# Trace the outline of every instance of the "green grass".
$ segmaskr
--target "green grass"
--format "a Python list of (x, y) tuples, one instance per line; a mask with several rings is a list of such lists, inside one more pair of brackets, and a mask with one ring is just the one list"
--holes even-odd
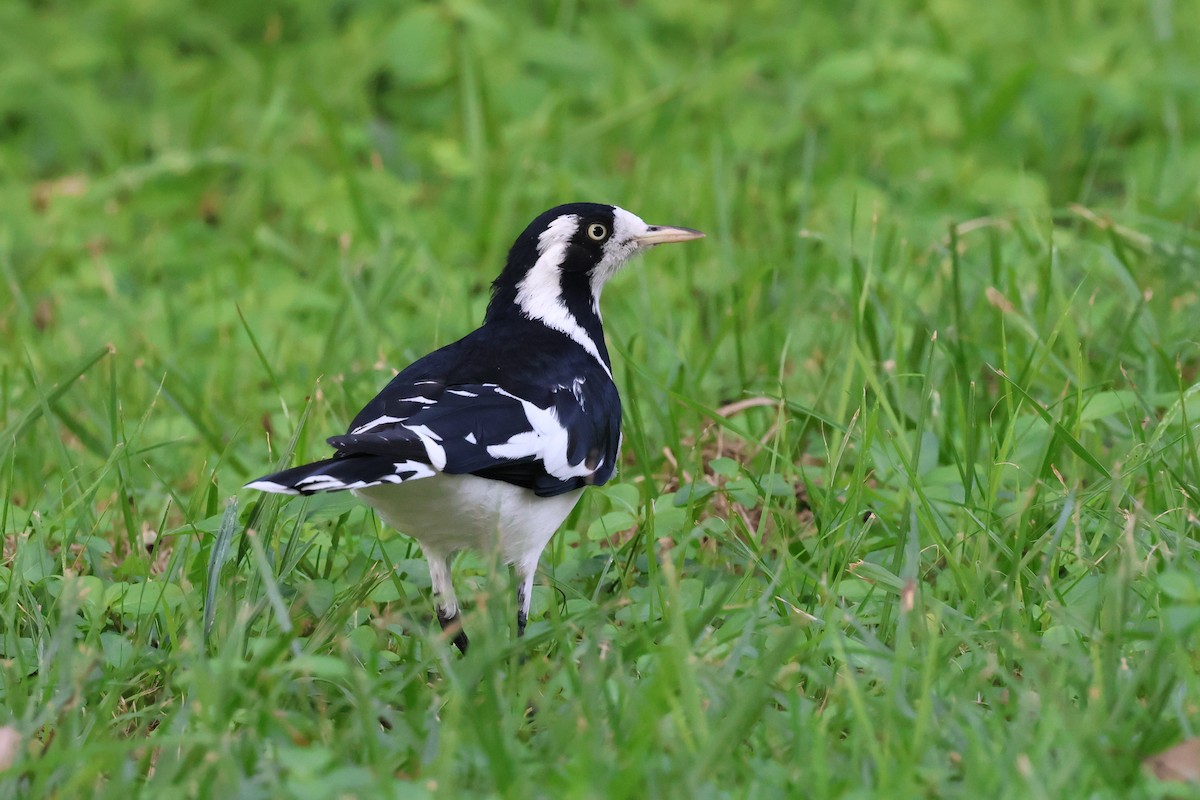
[[(1173, 2), (861, 2), (415, 3), (45, 2), (0, 7), (0, 730), (18, 738), (0, 771), (0, 797), (762, 797), (1164, 797), (1184, 791), (1145, 777), (1140, 762), (1200, 727), (1200, 552), (1199, 348), (1200, 17)], [(545, 207), (572, 200), (614, 201), (653, 222), (705, 229), (705, 242), (653, 252), (608, 287), (604, 313), (626, 409), (625, 463), (616, 482), (590, 493), (545, 554), (527, 640), (515, 641), (510, 577), (479, 556), (455, 564), (474, 649), (461, 659), (437, 631), (418, 549), (343, 497), (282, 502), (238, 488), (276, 465), (325, 455), (325, 443), (397, 368), (476, 325), (508, 244)]]

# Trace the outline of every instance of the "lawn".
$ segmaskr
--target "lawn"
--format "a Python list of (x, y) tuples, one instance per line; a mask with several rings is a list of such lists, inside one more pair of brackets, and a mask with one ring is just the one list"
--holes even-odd
[[(1200, 14), (1172, 0), (753, 2), (240, 2), (27, 0), (0, 9), (0, 797), (435, 798), (468, 797), (1165, 798), (1199, 790), (1151, 777), (1142, 760), (1195, 735), (1200, 724), (1200, 432)], [(707, 240), (658, 250), (616, 277), (604, 294), (605, 324), (625, 407), (624, 461), (615, 481), (589, 492), (544, 555), (526, 639), (515, 639), (511, 576), (484, 556), (463, 555), (454, 566), (473, 649), (462, 658), (440, 634), (419, 549), (342, 494), (297, 500), (245, 492), (240, 485), (279, 466), (314, 458), (398, 368), (475, 327), (511, 240), (541, 210), (574, 200), (614, 202), (654, 222), (703, 229)]]

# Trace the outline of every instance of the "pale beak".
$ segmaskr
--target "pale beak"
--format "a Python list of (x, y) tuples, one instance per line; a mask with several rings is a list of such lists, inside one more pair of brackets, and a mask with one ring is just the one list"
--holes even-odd
[(705, 237), (705, 234), (699, 231), (687, 228), (666, 226), (648, 226), (646, 233), (633, 237), (639, 246), (646, 247), (666, 243), (681, 242)]

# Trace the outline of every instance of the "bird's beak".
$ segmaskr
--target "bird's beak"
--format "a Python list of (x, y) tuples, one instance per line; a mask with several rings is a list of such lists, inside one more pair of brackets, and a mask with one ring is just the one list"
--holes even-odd
[(704, 233), (689, 228), (665, 226), (649, 226), (646, 232), (633, 238), (640, 247), (647, 247), (659, 244), (687, 241), (705, 237)]

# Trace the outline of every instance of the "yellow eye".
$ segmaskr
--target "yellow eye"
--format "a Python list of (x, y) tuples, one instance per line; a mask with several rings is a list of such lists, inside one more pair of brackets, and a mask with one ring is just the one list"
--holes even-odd
[(587, 233), (590, 238), (597, 241), (603, 240), (608, 234), (607, 228), (603, 225), (598, 223), (594, 223), (588, 226)]

